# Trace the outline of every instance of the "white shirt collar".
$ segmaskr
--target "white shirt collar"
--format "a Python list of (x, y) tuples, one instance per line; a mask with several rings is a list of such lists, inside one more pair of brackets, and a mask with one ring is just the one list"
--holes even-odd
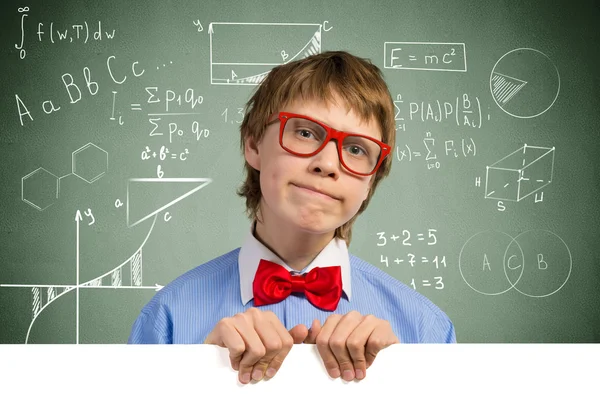
[[(289, 271), (295, 271), (285, 263), (281, 259), (254, 237), (253, 232), (254, 223), (252, 223), (243, 245), (240, 250), (238, 259), (241, 299), (245, 306), (253, 297), (253, 282), (260, 260), (263, 259), (277, 263), (281, 265)], [(350, 301), (351, 296), (350, 271), (350, 264), (347, 246), (344, 240), (337, 238), (333, 238), (331, 242), (327, 245), (307, 267), (303, 269), (300, 273), (304, 273), (308, 272), (317, 266), (325, 266), (340, 265), (341, 269), (342, 285), (342, 289)]]

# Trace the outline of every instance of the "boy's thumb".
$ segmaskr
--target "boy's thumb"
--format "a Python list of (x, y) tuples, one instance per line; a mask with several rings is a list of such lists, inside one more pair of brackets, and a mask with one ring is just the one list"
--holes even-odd
[(294, 343), (295, 344), (299, 344), (303, 343), (306, 338), (308, 334), (308, 330), (304, 324), (299, 324), (289, 330), (289, 332), (293, 339)]
[(312, 344), (316, 344), (316, 338), (319, 334), (321, 330), (321, 325), (319, 320), (315, 319), (312, 324), (311, 328), (309, 330), (308, 328), (308, 333), (306, 338), (303, 343)]

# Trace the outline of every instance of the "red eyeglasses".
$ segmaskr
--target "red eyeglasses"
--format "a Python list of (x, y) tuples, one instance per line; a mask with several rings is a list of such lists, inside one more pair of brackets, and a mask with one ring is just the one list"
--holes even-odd
[(332, 140), (336, 141), (339, 158), (343, 166), (352, 173), (363, 176), (368, 176), (375, 173), (383, 161), (390, 153), (391, 147), (380, 141), (368, 136), (354, 133), (350, 133), (336, 130), (308, 116), (280, 111), (278, 118), (268, 123), (267, 126), (280, 120), (280, 128), (279, 141), (282, 148), (292, 154), (303, 157), (309, 157), (318, 153)]

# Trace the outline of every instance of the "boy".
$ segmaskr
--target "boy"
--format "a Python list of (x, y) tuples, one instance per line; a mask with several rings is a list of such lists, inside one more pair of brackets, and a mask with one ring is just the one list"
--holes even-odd
[(380, 70), (369, 61), (341, 51), (318, 54), (273, 68), (246, 105), (246, 113), (240, 129), (247, 177), (238, 194), (245, 197), (248, 215), (253, 222), (242, 246), (187, 272), (163, 288), (142, 310), (132, 329), (129, 343), (198, 343), (215, 344), (229, 349), (231, 363), (242, 383), (274, 376), (293, 344), (315, 343), (330, 377), (348, 380), (363, 379), (378, 351), (397, 342), (456, 342), (453, 324), (441, 310), (425, 297), (376, 267), (348, 253), (353, 222), (366, 208), (379, 182), (389, 174), (395, 140), (395, 127), (393, 102)]

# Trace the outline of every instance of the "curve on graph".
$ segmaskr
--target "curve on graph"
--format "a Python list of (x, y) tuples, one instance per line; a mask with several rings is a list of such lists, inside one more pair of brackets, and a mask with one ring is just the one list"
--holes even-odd
[[(310, 46), (314, 45), (315, 42), (320, 41), (316, 38), (319, 37), (320, 39), (320, 32), (317, 30), (312, 37), (305, 45), (305, 46), (296, 53), (291, 59), (285, 63), (288, 63), (294, 61), (304, 53), (306, 52), (306, 49)], [(311, 54), (310, 52), (309, 55)]]
[[(157, 220), (157, 215), (155, 215), (154, 219), (150, 228), (145, 238), (142, 243), (134, 253), (127, 259), (115, 268), (112, 270), (102, 275), (79, 285), (79, 286), (83, 286), (91, 282), (104, 277), (113, 272), (127, 263), (141, 250), (148, 240)], [(51, 304), (56, 300), (67, 293), (77, 288), (77, 286), (73, 286), (68, 288), (64, 291), (45, 304), (40, 310), (33, 318), (29, 326), (26, 337), (25, 344), (29, 344), (28, 343), (29, 336), (34, 323), (39, 315)]]
[[(281, 65), (286, 64), (296, 60), (300, 57), (305, 55), (305, 53), (309, 54), (309, 55), (313, 54), (306, 49), (310, 46), (314, 46), (314, 44), (319, 42), (320, 32), (317, 30), (310, 40), (306, 43), (302, 49), (301, 49), (293, 56), (288, 60)], [(262, 72), (251, 76), (247, 76), (242, 78), (236, 79), (235, 82), (249, 82), (262, 81), (261, 77), (266, 77), (270, 71), (265, 71), (267, 72)]]

